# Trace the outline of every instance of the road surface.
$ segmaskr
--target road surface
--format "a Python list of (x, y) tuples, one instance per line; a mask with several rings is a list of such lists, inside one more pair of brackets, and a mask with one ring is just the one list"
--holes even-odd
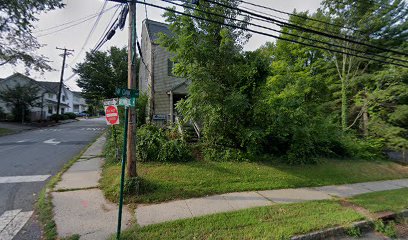
[(106, 127), (105, 119), (101, 118), (96, 119), (87, 119), (58, 126), (27, 131), (17, 134), (0, 137), (0, 240), (7, 240), (40, 239), (41, 233), (40, 227), (33, 214), (33, 207), (39, 193), (49, 179), (58, 172), (64, 165), (67, 162), (75, 156), (87, 145), (100, 135)]

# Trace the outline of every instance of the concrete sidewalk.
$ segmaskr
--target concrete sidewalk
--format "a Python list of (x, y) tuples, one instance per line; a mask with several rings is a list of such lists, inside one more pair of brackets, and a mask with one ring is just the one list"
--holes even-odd
[[(98, 239), (106, 239), (112, 234), (116, 232), (118, 206), (105, 200), (102, 191), (98, 189), (98, 182), (100, 178), (101, 169), (104, 159), (101, 157), (106, 139), (103, 135), (95, 143), (91, 145), (76, 163), (72, 165), (70, 169), (63, 174), (61, 180), (56, 186), (52, 194), (54, 209), (54, 219), (56, 223), (59, 237), (66, 237), (75, 234), (79, 234), (82, 239), (87, 239), (91, 240)], [(129, 225), (132, 215), (128, 209), (124, 206), (123, 213), (122, 229), (124, 229)]]
[(199, 198), (173, 201), (159, 204), (149, 205), (139, 205), (136, 210), (136, 215), (137, 223), (142, 226), (180, 219), (189, 218), (211, 214), (232, 211), (261, 206), (266, 206), (274, 204), (291, 203), (314, 200), (331, 199), (335, 197), (351, 197), (360, 194), (378, 191), (390, 190), (408, 187), (408, 179), (401, 179), (399, 180), (394, 180), (370, 182), (309, 188), (287, 189), (260, 191), (238, 192)]

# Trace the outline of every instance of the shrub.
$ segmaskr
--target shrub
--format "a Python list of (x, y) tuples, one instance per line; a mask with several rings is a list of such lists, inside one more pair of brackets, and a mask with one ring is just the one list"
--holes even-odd
[(65, 117), (66, 115), (68, 119), (76, 119), (76, 114), (72, 112), (68, 112), (63, 114)]
[(188, 161), (192, 159), (191, 152), (186, 142), (180, 139), (169, 139), (165, 131), (155, 125), (148, 124), (139, 128), (137, 132), (137, 159), (142, 162), (156, 161), (165, 162), (177, 162)]
[(351, 134), (345, 134), (342, 138), (342, 143), (346, 151), (347, 155), (358, 158), (366, 160), (375, 160), (383, 157), (382, 149), (384, 148), (384, 141), (381, 139), (375, 139), (369, 137), (365, 139), (360, 139)]
[(154, 161), (158, 161), (159, 152), (162, 146), (165, 142), (167, 140), (164, 131), (156, 126), (154, 125), (148, 124), (141, 127), (137, 132), (137, 159), (142, 162)]
[[(63, 114), (59, 114), (61, 115), (58, 115), (58, 120), (67, 120), (68, 118), (69, 117)], [(55, 121), (57, 118), (57, 114), (54, 114), (50, 116), (50, 119)]]
[(180, 139), (175, 139), (177, 140), (169, 140), (164, 143), (161, 148), (158, 156), (158, 160), (162, 162), (170, 161), (173, 162), (184, 162), (192, 160), (192, 156), (191, 152), (186, 143)]
[[(114, 126), (116, 127), (111, 127), (109, 131), (107, 131), (107, 139), (104, 150), (104, 155), (107, 162), (112, 162), (116, 163), (120, 162), (121, 158), (122, 151), (123, 145), (123, 127), (119, 126)], [(114, 134), (114, 130), (116, 131), (117, 143), (115, 141)]]

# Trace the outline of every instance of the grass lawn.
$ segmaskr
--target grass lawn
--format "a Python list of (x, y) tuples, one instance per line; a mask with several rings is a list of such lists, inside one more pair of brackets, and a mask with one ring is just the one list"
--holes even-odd
[(136, 225), (127, 230), (121, 235), (121, 239), (159, 239), (163, 240), (184, 239), (281, 239), (286, 239), (291, 236), (338, 225), (344, 225), (364, 218), (355, 211), (340, 206), (336, 201), (315, 201), (302, 203), (275, 205), (244, 210), (233, 212), (218, 214), (148, 226), (141, 228)]
[[(182, 199), (238, 191), (260, 190), (305, 187), (329, 185), (402, 178), (408, 178), (408, 166), (403, 166), (395, 163), (383, 161), (327, 160), (320, 164), (314, 165), (291, 166), (277, 163), (243, 162), (214, 162), (196, 161), (187, 163), (171, 164), (148, 163), (138, 164), (139, 175), (142, 179), (140, 196), (128, 195), (125, 200), (128, 203), (148, 203), (159, 202), (176, 199)], [(104, 168), (101, 181), (101, 188), (104, 192), (106, 197), (112, 201), (117, 201), (118, 197), (120, 174), (120, 165), (106, 165)]]
[(9, 129), (4, 128), (0, 128), (0, 136), (5, 135), (9, 135), (7, 134), (13, 133), (13, 131)]
[(349, 200), (350, 201), (367, 209), (371, 212), (375, 213), (376, 212), (389, 211), (396, 212), (396, 213), (406, 209), (408, 209), (408, 188), (404, 188), (402, 189), (394, 190), (378, 192), (369, 193), (357, 196)]

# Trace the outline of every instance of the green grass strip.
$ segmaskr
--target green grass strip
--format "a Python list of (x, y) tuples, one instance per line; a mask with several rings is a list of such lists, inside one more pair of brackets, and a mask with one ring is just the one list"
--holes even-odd
[(360, 195), (350, 199), (349, 201), (367, 209), (373, 213), (387, 211), (391, 211), (397, 213), (403, 210), (408, 209), (408, 188), (403, 188), (401, 189), (393, 190), (377, 192), (369, 193)]
[(122, 233), (121, 239), (159, 239), (163, 240), (186, 239), (194, 239), (198, 240), (211, 239), (287, 239), (294, 235), (302, 234), (321, 229), (335, 226), (352, 224), (350, 223), (363, 219), (363, 216), (351, 209), (343, 207), (336, 201), (313, 201), (301, 203), (273, 205), (266, 207), (261, 207), (232, 212), (217, 214), (195, 218), (147, 226), (142, 228), (136, 225)]

